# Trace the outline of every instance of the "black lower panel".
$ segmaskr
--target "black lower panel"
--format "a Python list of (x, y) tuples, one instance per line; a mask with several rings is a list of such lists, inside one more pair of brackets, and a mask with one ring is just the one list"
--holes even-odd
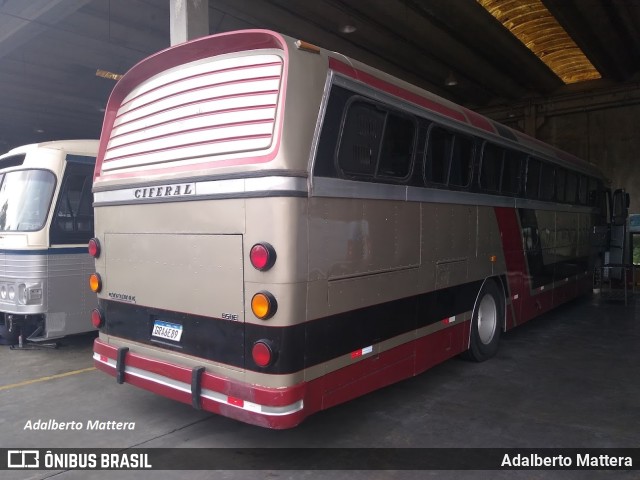
[[(263, 325), (244, 323), (167, 311), (112, 301), (100, 301), (106, 320), (103, 331), (108, 334), (164, 348), (246, 369), (276, 374), (292, 373), (396, 336), (437, 322), (445, 318), (471, 310), (482, 282), (478, 281), (455, 287), (372, 306), (288, 327), (269, 327), (267, 322)], [(151, 332), (156, 319), (183, 325), (183, 333), (180, 343), (152, 340)], [(264, 339), (269, 341), (277, 355), (275, 363), (266, 368), (260, 368), (253, 363), (251, 352), (254, 342)]]

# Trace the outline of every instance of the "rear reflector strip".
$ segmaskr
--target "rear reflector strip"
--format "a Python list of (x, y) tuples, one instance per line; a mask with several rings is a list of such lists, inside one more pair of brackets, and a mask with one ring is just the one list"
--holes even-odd
[(370, 353), (372, 353), (373, 349), (373, 346), (369, 346), (362, 349), (355, 351), (351, 353), (351, 358), (354, 359), (362, 357)]
[[(274, 416), (279, 416), (290, 415), (303, 409), (303, 400), (299, 400), (289, 405), (281, 406), (270, 406), (262, 405), (244, 400), (207, 389), (201, 389), (199, 406), (202, 398), (228, 405), (248, 411), (265, 415)], [(191, 385), (174, 379), (138, 368), (129, 366), (122, 368), (123, 379), (125, 373), (149, 381), (183, 392), (193, 395), (193, 380)], [(115, 369), (119, 363), (115, 360), (99, 354), (94, 353), (93, 358), (96, 361)], [(203, 372), (200, 372), (200, 385)], [(194, 371), (198, 371), (197, 367)]]

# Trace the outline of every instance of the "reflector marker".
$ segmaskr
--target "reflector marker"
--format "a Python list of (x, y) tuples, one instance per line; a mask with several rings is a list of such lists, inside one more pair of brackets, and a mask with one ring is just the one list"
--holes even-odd
[(519, 294), (516, 294), (513, 296), (513, 300), (517, 300), (519, 298)]
[(373, 346), (369, 346), (362, 349), (355, 351), (351, 353), (351, 358), (354, 359), (359, 358), (373, 352)]

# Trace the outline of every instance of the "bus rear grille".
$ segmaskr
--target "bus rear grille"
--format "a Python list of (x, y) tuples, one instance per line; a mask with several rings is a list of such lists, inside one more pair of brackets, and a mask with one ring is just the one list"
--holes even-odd
[(142, 169), (174, 166), (177, 161), (209, 161), (250, 152), (268, 151), (272, 147), (283, 68), (283, 59), (274, 53), (222, 59), (210, 58), (163, 72), (141, 84), (125, 98), (117, 113), (106, 152), (102, 169), (106, 172), (128, 169)]

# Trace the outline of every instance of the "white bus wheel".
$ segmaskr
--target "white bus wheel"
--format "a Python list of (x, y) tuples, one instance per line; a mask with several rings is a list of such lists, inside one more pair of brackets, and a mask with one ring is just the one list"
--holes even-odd
[(498, 351), (500, 333), (504, 324), (504, 295), (501, 288), (492, 280), (487, 280), (481, 289), (476, 301), (473, 312), (470, 335), (469, 348), (462, 356), (467, 359), (479, 362), (484, 361), (494, 356)]

